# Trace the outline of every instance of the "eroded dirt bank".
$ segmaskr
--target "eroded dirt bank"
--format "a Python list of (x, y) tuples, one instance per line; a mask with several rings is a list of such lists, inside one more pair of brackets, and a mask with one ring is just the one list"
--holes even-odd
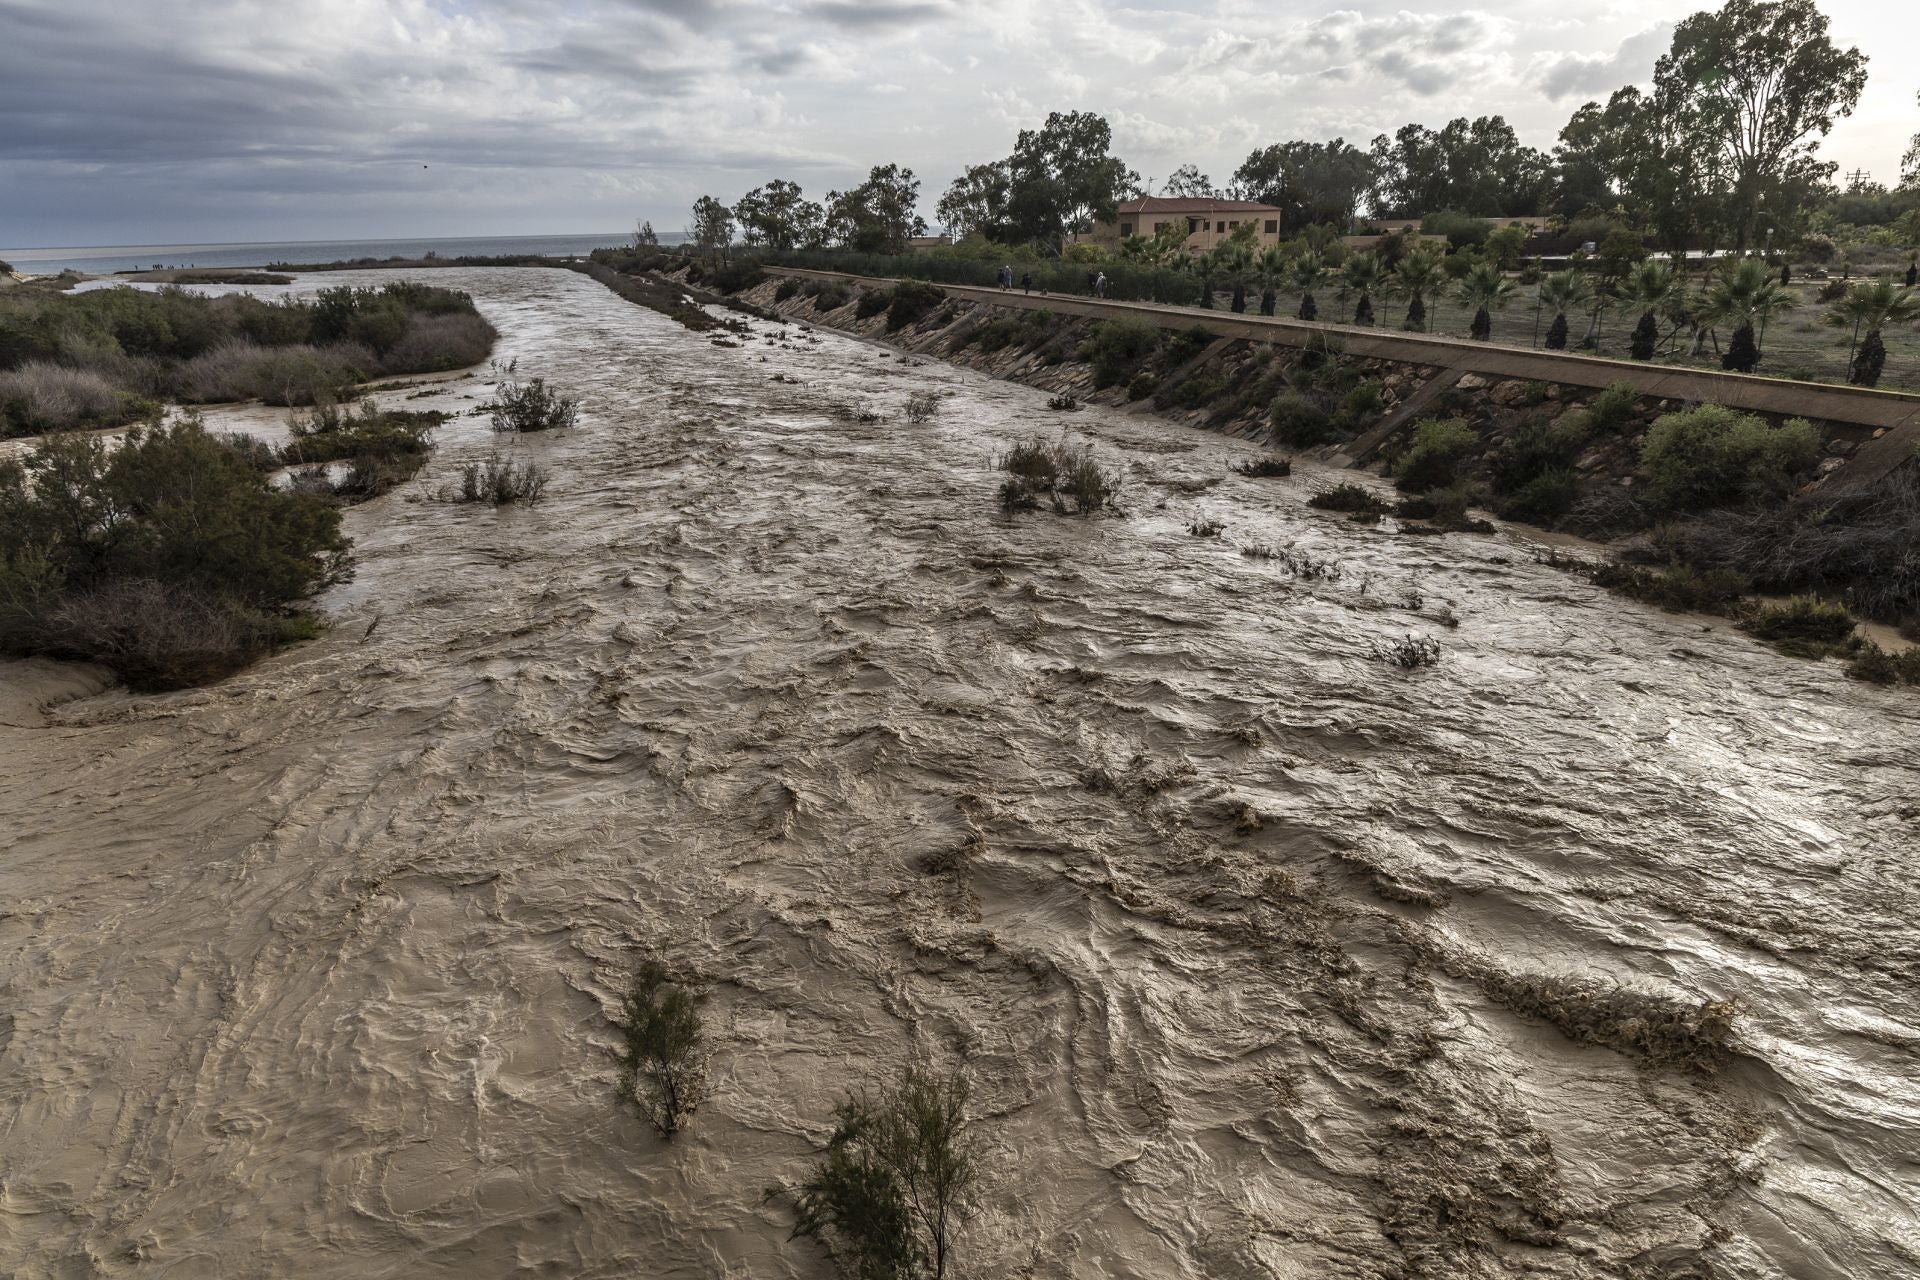
[[(770, 1187), (802, 1175), (842, 1087), (921, 1053), (972, 1071), (991, 1175), (963, 1244), (966, 1275), (1091, 1277), (1888, 1276), (1919, 1268), (1920, 1015), (1915, 1009), (1920, 714), (1910, 699), (1768, 651), (1734, 632), (1636, 607), (1535, 563), (1518, 537), (1405, 538), (1303, 506), (1321, 474), (1257, 481), (1227, 474), (1246, 443), (1106, 409), (1049, 415), (1036, 391), (829, 336), (723, 349), (568, 272), (458, 269), (431, 281), (472, 290), (522, 366), (586, 396), (580, 429), (523, 446), (555, 472), (542, 506), (496, 512), (413, 500), (494, 444), (480, 419), (457, 419), (419, 482), (348, 514), (363, 563), (330, 635), (207, 691), (137, 699), (48, 664), (10, 664), (0, 723), (0, 1268), (26, 1276), (826, 1276)], [(670, 1148), (613, 1098), (617, 1037), (605, 1017), (643, 953), (704, 986), (715, 1095)], [(1734, 1052), (1711, 1078), (1567, 1034), (1649, 1039), (1592, 1001), (1542, 1016), (1538, 974), (1594, 976), (1666, 999), (1654, 1013), (1734, 1000)], [(990, 456), (1023, 435), (1067, 428), (1125, 473), (1124, 518), (1000, 517)], [(1409, 674), (1373, 659), (1370, 645), (1414, 632), (1440, 639), (1441, 663)], [(1238, 550), (1284, 545), (1341, 569), (1327, 581)], [(901, 402), (926, 389), (948, 396), (932, 423), (907, 425)]]

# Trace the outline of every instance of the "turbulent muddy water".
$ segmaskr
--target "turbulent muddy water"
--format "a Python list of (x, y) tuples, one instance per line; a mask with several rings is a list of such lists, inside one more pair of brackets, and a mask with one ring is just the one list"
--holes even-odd
[[(1518, 536), (1409, 538), (1303, 506), (1324, 475), (1253, 481), (1227, 473), (1249, 447), (1137, 415), (1046, 412), (1041, 394), (832, 336), (722, 349), (563, 271), (436, 271), (476, 295), (521, 366), (585, 397), (578, 429), (517, 446), (554, 472), (541, 506), (497, 511), (424, 500), (494, 443), (481, 418), (456, 419), (420, 481), (347, 515), (361, 569), (328, 603), (332, 632), (209, 690), (136, 698), (53, 663), (8, 664), (0, 713), (0, 1271), (23, 1276), (828, 1276), (776, 1189), (805, 1175), (843, 1089), (919, 1057), (970, 1071), (987, 1178), (959, 1248), (963, 1274), (994, 1277), (1893, 1276), (1919, 1271), (1920, 1016), (1915, 1001), (1920, 722), (1913, 700), (1771, 652), (1732, 631), (1627, 605), (1535, 561)], [(1539, 973), (1600, 978), (1673, 1000), (1733, 999), (1737, 1055), (1711, 1078), (1576, 1039), (1488, 994)], [(672, 1147), (615, 1100), (617, 999), (641, 957), (654, 955), (703, 991), (714, 1092)], [(1123, 518), (1001, 517), (991, 456), (1025, 434), (1066, 429), (1124, 473)], [(1409, 632), (1440, 640), (1438, 666), (1403, 672), (1370, 651)], [(1338, 580), (1308, 579), (1238, 549), (1263, 542), (1339, 564)], [(471, 408), (485, 388), (467, 378), (412, 404)], [(932, 423), (908, 425), (900, 404), (925, 389), (947, 395)], [(871, 405), (885, 421), (845, 421), (835, 402)]]

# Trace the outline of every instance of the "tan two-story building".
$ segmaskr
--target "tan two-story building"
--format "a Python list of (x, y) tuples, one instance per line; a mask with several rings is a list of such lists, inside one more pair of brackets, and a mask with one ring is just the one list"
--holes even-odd
[(1152, 237), (1167, 223), (1184, 224), (1187, 229), (1186, 247), (1192, 253), (1204, 253), (1230, 238), (1242, 226), (1252, 224), (1257, 245), (1264, 247), (1280, 243), (1282, 210), (1255, 202), (1224, 199), (1176, 197), (1151, 197), (1120, 202), (1115, 219), (1097, 222), (1086, 240), (1112, 245), (1136, 237)]

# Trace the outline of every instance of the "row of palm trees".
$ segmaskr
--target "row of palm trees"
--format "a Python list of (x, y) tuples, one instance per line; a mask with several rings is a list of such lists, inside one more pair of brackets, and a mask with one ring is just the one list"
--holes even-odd
[[(1588, 323), (1580, 345), (1597, 348), (1604, 312), (1615, 304), (1638, 317), (1628, 348), (1633, 359), (1647, 361), (1682, 333), (1690, 334), (1690, 356), (1697, 359), (1711, 341), (1725, 369), (1751, 373), (1759, 363), (1769, 324), (1798, 305), (1781, 273), (1757, 257), (1723, 261), (1695, 293), (1684, 276), (1662, 259), (1643, 260), (1615, 280), (1597, 280), (1576, 267), (1543, 276), (1536, 299), (1533, 343), (1540, 346), (1542, 319), (1551, 316), (1543, 340), (1548, 349), (1566, 349), (1572, 315), (1584, 315)], [(1202, 279), (1202, 306), (1211, 306), (1214, 280), (1231, 282), (1234, 311), (1246, 310), (1248, 284), (1258, 287), (1260, 314), (1275, 315), (1282, 287), (1298, 295), (1297, 318), (1319, 320), (1318, 292), (1331, 283), (1338, 300), (1352, 304), (1351, 324), (1374, 325), (1376, 298), (1406, 301), (1405, 330), (1430, 332), (1441, 300), (1449, 294), (1472, 313), (1469, 333), (1477, 341), (1490, 339), (1493, 313), (1508, 306), (1517, 284), (1491, 261), (1476, 262), (1455, 281), (1438, 246), (1419, 245), (1391, 264), (1373, 252), (1353, 253), (1334, 269), (1317, 252), (1231, 243), (1204, 255), (1170, 254), (1165, 265), (1194, 272)], [(1872, 386), (1885, 364), (1884, 328), (1920, 321), (1920, 301), (1913, 290), (1885, 277), (1856, 283), (1827, 311), (1827, 322), (1849, 330), (1848, 381)], [(1723, 350), (1718, 335), (1724, 330), (1731, 335)]]

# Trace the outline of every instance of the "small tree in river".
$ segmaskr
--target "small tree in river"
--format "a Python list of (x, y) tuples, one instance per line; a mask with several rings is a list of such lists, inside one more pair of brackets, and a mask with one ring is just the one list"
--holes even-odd
[(664, 968), (654, 961), (641, 964), (624, 1003), (620, 1025), (625, 1034), (627, 1055), (621, 1074), (620, 1092), (669, 1141), (703, 1099), (705, 1083), (705, 1063), (701, 1045), (701, 1022), (693, 999), (685, 990), (670, 982)]
[(969, 1211), (978, 1169), (966, 1111), (970, 1089), (961, 1073), (939, 1074), (909, 1065), (897, 1086), (879, 1092), (850, 1094), (836, 1110), (837, 1123), (824, 1160), (800, 1190), (794, 1236), (811, 1236), (826, 1246), (847, 1274), (860, 1280), (942, 1280), (949, 1272), (957, 1223)]

